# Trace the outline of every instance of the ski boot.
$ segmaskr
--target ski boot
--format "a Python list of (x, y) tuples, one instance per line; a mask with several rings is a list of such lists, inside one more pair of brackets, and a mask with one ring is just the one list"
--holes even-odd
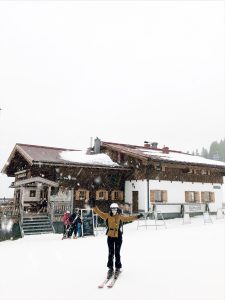
[(110, 279), (113, 275), (113, 269), (109, 269), (107, 273), (107, 279)]
[(117, 278), (118, 277), (120, 273), (120, 269), (116, 269), (114, 274), (114, 278)]

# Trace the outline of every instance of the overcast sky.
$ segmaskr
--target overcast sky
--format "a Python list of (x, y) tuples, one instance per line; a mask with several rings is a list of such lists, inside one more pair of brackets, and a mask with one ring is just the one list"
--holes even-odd
[[(224, 138), (224, 119), (225, 115), (224, 98), (224, 34), (224, 1), (211, 1), (53, 1), (0, 1), (0, 106), (2, 110), (0, 114), (0, 168), (4, 165), (15, 143), (25, 143), (78, 149), (88, 147), (90, 137), (98, 137), (106, 141), (136, 144), (142, 145), (145, 140), (158, 142), (160, 147), (165, 145), (178, 150), (189, 151), (209, 146), (212, 141)], [(1, 174), (0, 179), (0, 197), (13, 194), (7, 190), (8, 182)]]

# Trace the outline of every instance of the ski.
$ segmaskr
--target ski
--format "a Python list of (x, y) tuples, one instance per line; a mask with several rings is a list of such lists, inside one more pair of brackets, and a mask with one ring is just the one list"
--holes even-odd
[(110, 282), (107, 286), (108, 288), (112, 288), (115, 284), (119, 277), (121, 273), (121, 271), (116, 275), (114, 275), (114, 276)]
[(99, 286), (98, 284), (98, 288), (103, 288), (110, 280), (113, 276), (113, 273), (112, 276), (108, 278), (106, 278)]

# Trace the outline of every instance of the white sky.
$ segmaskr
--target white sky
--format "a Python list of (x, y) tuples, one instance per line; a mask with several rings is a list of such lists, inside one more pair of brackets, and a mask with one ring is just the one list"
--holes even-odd
[[(0, 117), (0, 167), (2, 168), (16, 142), (80, 149), (89, 146), (89, 137), (97, 136), (106, 141), (141, 144), (146, 140), (159, 142), (159, 146), (167, 145), (171, 148), (186, 151), (209, 146), (212, 141), (224, 138), (224, 52), (224, 1), (207, 1), (46, 1), (0, 1), (0, 106), (2, 110)], [(7, 195), (5, 179), (0, 175), (0, 197)]]

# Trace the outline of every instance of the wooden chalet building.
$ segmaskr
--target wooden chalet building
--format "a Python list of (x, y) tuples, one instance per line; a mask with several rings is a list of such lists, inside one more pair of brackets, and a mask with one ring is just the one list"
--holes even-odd
[(11, 185), (14, 190), (14, 202), (21, 214), (38, 214), (40, 199), (46, 199), (48, 203), (47, 212), (52, 222), (59, 222), (63, 212), (68, 209), (72, 211), (76, 207), (83, 208), (87, 200), (91, 197), (95, 198), (100, 208), (107, 211), (112, 202), (118, 202), (121, 206), (128, 202), (131, 206), (133, 212), (144, 211), (149, 211), (153, 204), (164, 204), (164, 213), (179, 215), (181, 204), (192, 203), (212, 204), (218, 208), (222, 206), (223, 196), (222, 190), (223, 178), (225, 174), (225, 163), (204, 158), (172, 150), (167, 147), (161, 149), (157, 147), (157, 143), (149, 143), (145, 142), (143, 146), (106, 142), (96, 138), (94, 146), (86, 151), (22, 144), (16, 144), (2, 172), (16, 179)]
[(76, 207), (83, 208), (86, 201), (91, 197), (97, 198), (100, 207), (108, 209), (108, 204), (113, 201), (120, 203), (124, 202), (124, 183), (128, 168), (115, 163), (105, 154), (87, 154), (82, 151), (71, 149), (67, 149), (23, 144), (16, 144), (7, 162), (2, 171), (8, 176), (15, 177), (15, 180), (10, 187), (15, 189), (14, 195), (16, 203), (21, 203), (35, 212), (35, 205), (42, 199), (47, 199), (49, 205), (53, 202), (69, 202), (72, 209)]
[(121, 166), (128, 167), (129, 169), (125, 182), (125, 201), (132, 204), (133, 211), (148, 211), (153, 204), (166, 204), (163, 208), (165, 213), (178, 216), (181, 208), (181, 204), (200, 203), (210, 205), (211, 209), (215, 211), (222, 207), (223, 197), (223, 192), (222, 188), (223, 182), (223, 177), (225, 174), (225, 163), (218, 161), (206, 159), (202, 157), (191, 155), (180, 151), (170, 150), (169, 147), (158, 148), (156, 143), (151, 143), (145, 142), (143, 146), (138, 146), (126, 144), (122, 144), (107, 142), (101, 142), (101, 151), (109, 155), (113, 161), (118, 163)]

